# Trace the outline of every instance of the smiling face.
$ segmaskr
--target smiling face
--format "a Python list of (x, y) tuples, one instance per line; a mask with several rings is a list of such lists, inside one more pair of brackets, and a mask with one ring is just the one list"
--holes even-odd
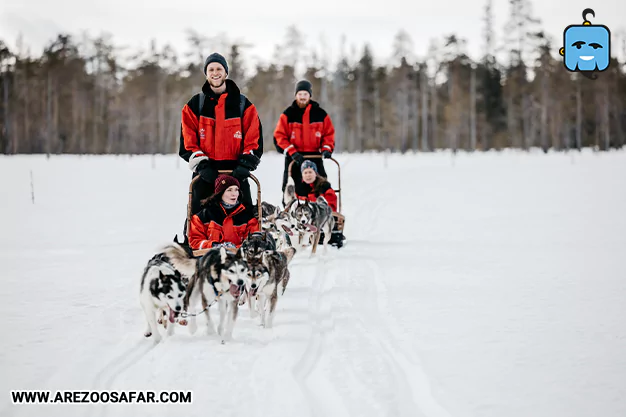
[(300, 108), (304, 108), (309, 104), (311, 96), (310, 95), (307, 91), (302, 90), (297, 92), (296, 96), (296, 100), (297, 104)]
[(224, 67), (220, 64), (216, 62), (211, 62), (207, 67), (206, 76), (207, 80), (211, 87), (218, 88), (222, 87), (225, 82), (226, 78), (226, 72)]
[(571, 71), (603, 71), (609, 66), (610, 47), (610, 32), (605, 26), (599, 25), (572, 25), (567, 28), (564, 33), (564, 62), (567, 69)]

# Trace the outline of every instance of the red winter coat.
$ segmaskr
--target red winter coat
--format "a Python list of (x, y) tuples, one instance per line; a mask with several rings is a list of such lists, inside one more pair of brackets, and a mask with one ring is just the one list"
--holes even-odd
[(333, 212), (337, 212), (337, 196), (335, 192), (332, 188), (329, 182), (323, 181), (320, 185), (319, 189), (319, 193), (316, 193), (314, 189), (314, 184), (307, 184), (303, 182), (294, 188), (298, 199), (304, 201), (315, 202), (320, 195), (324, 197), (333, 211)]
[(326, 112), (321, 108), (317, 102), (311, 100), (305, 109), (300, 109), (295, 100), (281, 115), (274, 132), (274, 143), (278, 152), (291, 155), (295, 152), (306, 154), (320, 154), (322, 151), (327, 150), (332, 153), (335, 145), (335, 130), (332, 121)]
[(179, 155), (188, 162), (190, 157), (207, 156), (211, 161), (211, 166), (215, 169), (231, 170), (236, 167), (240, 155), (253, 153), (260, 158), (263, 152), (261, 125), (256, 107), (246, 97), (243, 116), (240, 115), (240, 90), (233, 81), (226, 79), (226, 92), (216, 96), (206, 81), (203, 87), (203, 91), (206, 95), (202, 113), (198, 119), (199, 103), (199, 93), (192, 97), (182, 110), (181, 131)]
[(239, 247), (249, 234), (260, 230), (258, 221), (248, 209), (242, 204), (230, 209), (226, 209), (221, 203), (213, 203), (201, 211), (197, 214), (192, 216), (190, 228), (189, 239), (190, 245), (194, 250), (211, 248), (214, 243), (232, 242), (235, 246)]

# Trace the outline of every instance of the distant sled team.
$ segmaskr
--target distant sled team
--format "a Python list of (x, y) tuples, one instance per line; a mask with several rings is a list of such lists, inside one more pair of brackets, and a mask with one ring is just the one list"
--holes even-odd
[[(176, 325), (187, 326), (193, 335), (197, 330), (196, 315), (205, 315), (208, 334), (217, 333), (210, 315), (210, 307), (217, 303), (220, 315), (217, 331), (222, 343), (232, 338), (240, 307), (248, 303), (251, 319), (260, 318), (260, 324), (266, 328), (273, 326), (278, 299), (285, 294), (290, 278), (289, 264), (297, 253), (303, 253), (311, 245), (311, 256), (316, 255), (317, 245), (323, 243), (326, 254), (330, 245), (340, 248), (344, 245), (344, 217), (341, 213), (341, 176), (339, 163), (331, 156), (335, 145), (335, 131), (329, 115), (312, 99), (312, 84), (305, 80), (296, 83), (295, 100), (281, 114), (274, 132), (274, 146), (286, 156), (282, 187), (284, 208), (262, 201), (260, 183), (251, 173), (258, 167), (263, 151), (262, 127), (256, 107), (228, 77), (228, 64), (222, 55), (213, 52), (204, 62), (203, 70), (206, 80), (200, 93), (194, 95), (182, 108), (179, 155), (187, 162), (192, 173), (183, 243), (176, 239), (149, 260), (141, 277), (140, 300), (147, 324), (145, 336), (161, 341), (160, 326), (171, 336)], [(337, 164), (339, 175), (339, 189), (333, 189), (327, 179), (324, 163), (327, 158)], [(256, 205), (252, 201), (249, 179), (257, 183)]]

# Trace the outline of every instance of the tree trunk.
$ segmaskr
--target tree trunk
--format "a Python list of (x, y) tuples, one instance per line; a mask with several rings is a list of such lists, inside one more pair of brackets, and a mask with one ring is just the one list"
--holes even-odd
[(11, 119), (12, 115), (9, 110), (9, 100), (8, 102), (10, 84), (9, 83), (9, 70), (7, 64), (7, 69), (3, 76), (3, 110), (5, 133), (4, 131), (5, 143), (5, 147), (4, 152), (9, 153), (10, 146), (12, 138)]
[(436, 76), (430, 89), (432, 98), (431, 102), (432, 108), (431, 112), (432, 118), (431, 127), (432, 125), (432, 145), (431, 149), (435, 149), (439, 147), (438, 138), (438, 130), (439, 126), (438, 119), (438, 95), (436, 81)]
[(428, 76), (425, 68), (422, 72), (422, 79), (421, 88), (422, 104), (421, 108), (422, 112), (422, 142), (421, 147), (424, 152), (428, 151), (429, 147), (428, 146), (428, 103), (429, 83)]
[(470, 89), (470, 150), (472, 151), (476, 150), (477, 139), (476, 124), (476, 78), (475, 69), (473, 64), (471, 68)]
[(363, 98), (362, 90), (364, 85), (363, 80), (363, 75), (360, 70), (357, 72), (356, 91), (356, 132), (355, 137), (356, 145), (356, 149), (354, 147), (352, 151), (357, 150), (362, 151), (363, 149), (363, 119), (362, 96)]
[[(412, 109), (411, 120), (413, 121), (412, 126), (412, 133), (413, 137), (412, 146), (412, 150), (417, 151), (419, 150), (419, 114), (419, 98), (420, 94), (417, 88), (417, 83), (413, 82), (411, 87), (412, 95), (412, 99), (411, 101), (412, 105)], [(417, 73), (414, 74), (417, 75)]]
[(381, 120), (382, 118), (381, 113), (379, 84), (376, 80), (375, 85), (374, 109), (375, 125), (375, 134), (376, 146), (382, 148), (383, 144), (382, 145), (381, 126)]
[(547, 113), (548, 103), (548, 78), (547, 71), (544, 71), (544, 73), (542, 76), (542, 93), (541, 114), (540, 135), (541, 145), (545, 153), (548, 148), (547, 131), (548, 111)]

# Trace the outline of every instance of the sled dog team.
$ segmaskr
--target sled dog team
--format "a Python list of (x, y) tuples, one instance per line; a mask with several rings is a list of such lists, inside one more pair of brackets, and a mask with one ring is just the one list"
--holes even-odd
[[(141, 278), (140, 299), (148, 324), (145, 336), (160, 341), (159, 323), (172, 335), (176, 324), (187, 325), (192, 335), (196, 330), (196, 315), (205, 314), (210, 335), (216, 332), (208, 310), (215, 303), (219, 304), (220, 318), (217, 330), (222, 342), (231, 339), (239, 308), (247, 303), (252, 317), (260, 315), (261, 325), (272, 328), (278, 297), (284, 295), (290, 275), (288, 265), (298, 251), (323, 234), (324, 253), (329, 243), (340, 248), (345, 238), (336, 226), (333, 214), (337, 209), (337, 197), (326, 177), (323, 160), (332, 157), (335, 144), (335, 130), (329, 115), (312, 97), (313, 91), (310, 81), (302, 80), (296, 84), (293, 102), (281, 115), (274, 131), (274, 144), (277, 151), (285, 155), (285, 167), (282, 186), (284, 211), (265, 202), (256, 202), (262, 205), (262, 219), (254, 215), (248, 178), (259, 165), (263, 152), (262, 128), (256, 107), (228, 77), (229, 64), (221, 54), (213, 53), (206, 58), (202, 67), (205, 79), (202, 90), (191, 98), (182, 109), (179, 154), (189, 165), (193, 178), (200, 177), (200, 181), (193, 181), (189, 208), (192, 215), (184, 227), (189, 230), (183, 243), (176, 239), (148, 262)], [(200, 257), (193, 257), (193, 250), (209, 250)], [(289, 173), (288, 167), (293, 163), (298, 168)], [(231, 175), (219, 174), (227, 170)]]
[[(289, 203), (286, 211), (262, 201), (262, 230), (251, 231), (238, 248), (222, 244), (215, 245), (201, 257), (194, 257), (190, 246), (176, 239), (148, 261), (141, 278), (140, 301), (148, 326), (143, 336), (152, 337), (156, 343), (161, 340), (159, 325), (164, 327), (168, 336), (173, 335), (176, 324), (187, 325), (191, 334), (197, 331), (196, 315), (205, 314), (208, 334), (214, 335), (216, 331), (210, 315), (210, 307), (217, 302), (220, 315), (217, 331), (222, 343), (231, 340), (233, 331), (240, 307), (248, 304), (251, 318), (260, 317), (260, 325), (271, 329), (275, 315), (278, 298), (284, 294), (290, 277), (288, 266), (296, 252), (308, 245), (318, 229), (325, 231), (324, 252), (330, 237), (334, 222), (332, 211), (323, 197), (312, 203), (298, 201), (291, 193), (293, 188), (287, 186), (284, 198)], [(299, 240), (298, 249), (292, 246), (291, 239)]]

